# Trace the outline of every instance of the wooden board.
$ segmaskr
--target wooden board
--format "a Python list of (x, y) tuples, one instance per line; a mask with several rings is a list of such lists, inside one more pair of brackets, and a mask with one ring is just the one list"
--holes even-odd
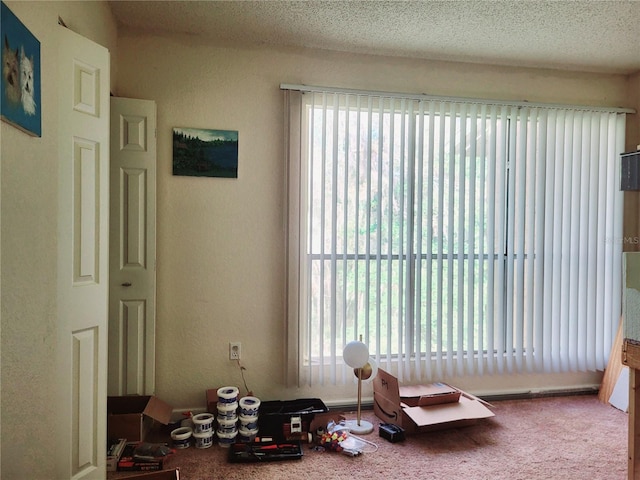
[(599, 390), (598, 397), (599, 401), (605, 404), (608, 403), (614, 388), (618, 380), (623, 367), (622, 362), (622, 321), (621, 319), (617, 332), (606, 369), (604, 373), (602, 383)]
[(622, 353), (622, 363), (628, 366), (633, 369), (640, 369), (640, 342), (630, 339), (625, 338), (623, 342)]

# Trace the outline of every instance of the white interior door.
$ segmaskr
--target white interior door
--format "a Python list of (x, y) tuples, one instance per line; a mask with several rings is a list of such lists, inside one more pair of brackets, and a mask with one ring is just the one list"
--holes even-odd
[(59, 131), (58, 156), (59, 174), (58, 215), (58, 271), (57, 392), (54, 411), (57, 419), (57, 432), (52, 437), (56, 450), (55, 478), (104, 478), (106, 474), (106, 418), (108, 286), (109, 144), (109, 101), (110, 57), (107, 49), (59, 25), (58, 77), (59, 93)]
[(153, 394), (155, 387), (155, 297), (156, 275), (156, 105), (154, 101), (111, 97), (111, 179), (110, 258), (109, 344), (108, 395)]

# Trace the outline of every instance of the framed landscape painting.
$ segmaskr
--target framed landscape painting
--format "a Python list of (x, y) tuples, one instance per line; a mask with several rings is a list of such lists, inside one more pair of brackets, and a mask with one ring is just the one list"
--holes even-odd
[(189, 128), (177, 128), (173, 128), (173, 174), (187, 176), (238, 178), (238, 131)]
[(0, 1), (0, 40), (2, 44), (2, 77), (0, 83), (1, 94), (0, 109), (0, 115), (3, 120), (31, 135), (41, 137), (41, 87), (40, 64), (40, 43), (4, 3)]

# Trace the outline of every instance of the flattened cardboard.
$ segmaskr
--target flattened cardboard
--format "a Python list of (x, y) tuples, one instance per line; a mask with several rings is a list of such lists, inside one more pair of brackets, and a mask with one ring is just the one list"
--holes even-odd
[(466, 426), (476, 423), (478, 419), (493, 417), (494, 413), (485, 406), (481, 400), (460, 391), (459, 401), (425, 406), (412, 406), (402, 405), (400, 395), (400, 388), (396, 377), (383, 370), (379, 369), (378, 374), (374, 381), (374, 411), (377, 417), (385, 422), (394, 424), (404, 428), (407, 433), (414, 433)]
[(218, 400), (217, 389), (206, 389), (206, 395), (207, 411), (213, 414), (217, 414), (217, 406)]
[(410, 407), (435, 405), (445, 403), (453, 403), (458, 402), (461, 394), (460, 390), (443, 383), (439, 382), (425, 385), (399, 386), (399, 394), (402, 402)]
[(107, 426), (109, 438), (125, 438), (130, 442), (143, 441), (153, 425), (155, 420), (165, 425), (169, 424), (173, 408), (165, 402), (154, 396), (114, 396), (107, 398)]
[(488, 409), (478, 401), (461, 396), (458, 402), (433, 405), (426, 407), (408, 407), (403, 410), (413, 421), (418, 426), (446, 424), (460, 420), (473, 420), (495, 416), (491, 411), (489, 416), (487, 413)]

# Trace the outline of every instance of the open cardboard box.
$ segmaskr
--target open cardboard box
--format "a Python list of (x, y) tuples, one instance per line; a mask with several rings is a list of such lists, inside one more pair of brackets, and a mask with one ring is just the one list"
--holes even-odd
[(107, 398), (107, 410), (108, 414), (107, 421), (108, 438), (126, 438), (128, 442), (144, 441), (156, 421), (168, 426), (174, 408), (155, 396), (111, 396)]
[(427, 385), (400, 387), (396, 377), (379, 368), (378, 374), (373, 381), (374, 391), (374, 411), (377, 417), (387, 423), (391, 423), (401, 427), (408, 433), (417, 433), (471, 425), (476, 423), (478, 419), (493, 417), (494, 413), (487, 408), (489, 404), (472, 395), (445, 384), (439, 383)]

